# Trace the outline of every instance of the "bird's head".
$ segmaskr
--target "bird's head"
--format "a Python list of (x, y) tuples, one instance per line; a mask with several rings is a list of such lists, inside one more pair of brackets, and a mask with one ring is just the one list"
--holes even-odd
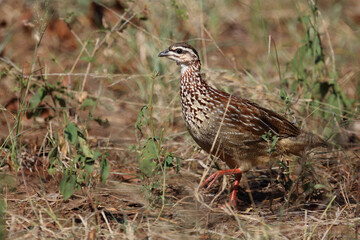
[(172, 45), (167, 49), (159, 53), (158, 57), (166, 57), (174, 61), (179, 65), (190, 65), (200, 60), (199, 56), (197, 52), (193, 47), (188, 44), (184, 43), (177, 43)]

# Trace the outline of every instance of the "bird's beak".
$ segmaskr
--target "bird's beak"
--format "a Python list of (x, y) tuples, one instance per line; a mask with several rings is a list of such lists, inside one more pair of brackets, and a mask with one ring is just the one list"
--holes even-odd
[(169, 56), (169, 49), (167, 49), (159, 53), (158, 57), (165, 57)]

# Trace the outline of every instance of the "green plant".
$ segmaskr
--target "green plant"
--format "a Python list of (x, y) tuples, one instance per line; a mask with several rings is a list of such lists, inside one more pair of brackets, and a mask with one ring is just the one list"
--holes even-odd
[(271, 154), (271, 153), (275, 152), (276, 148), (276, 144), (279, 138), (276, 134), (275, 136), (271, 130), (268, 131), (268, 132), (263, 135), (262, 134), (262, 138), (268, 143), (268, 146), (267, 153)]
[[(165, 201), (166, 172), (168, 168), (175, 167), (178, 172), (180, 169), (180, 158), (168, 151), (162, 146), (163, 138), (163, 130), (160, 131), (160, 137), (156, 133), (156, 129), (152, 115), (152, 99), (156, 74), (152, 78), (152, 85), (149, 103), (140, 110), (137, 120), (135, 124), (136, 134), (138, 137), (138, 145), (135, 149), (138, 153), (138, 161), (140, 170), (145, 181), (146, 179), (146, 185), (144, 185), (150, 194), (159, 187), (162, 187), (161, 191), (162, 209), (163, 209)], [(142, 140), (144, 136), (143, 129), (145, 126), (149, 127), (151, 132), (150, 136), (146, 136), (146, 139)]]
[[(319, 30), (320, 15), (316, 3), (309, 1), (309, 5), (310, 13), (304, 14), (299, 12), (299, 20), (304, 30), (305, 35), (301, 41), (301, 46), (296, 52), (293, 58), (288, 64), (283, 76), (289, 76), (286, 72), (292, 72), (294, 77), (282, 77), (282, 86), (289, 89), (290, 94), (288, 94), (282, 89), (280, 96), (288, 105), (288, 101), (292, 96), (300, 93), (302, 98), (314, 100), (306, 103), (305, 110), (310, 108), (314, 110), (314, 115), (323, 117), (325, 119), (334, 118), (338, 121), (353, 117), (351, 111), (354, 100), (349, 99), (341, 89), (338, 82), (338, 75), (333, 57), (335, 56), (328, 56), (332, 62), (330, 66), (325, 61), (327, 57), (323, 46), (322, 39), (324, 35)], [(328, 129), (326, 135), (331, 135), (330, 129)]]
[(84, 134), (76, 125), (70, 122), (67, 125), (64, 131), (66, 142), (68, 146), (69, 151), (69, 155), (71, 159), (69, 167), (64, 168), (64, 175), (61, 181), (60, 186), (60, 190), (63, 196), (64, 200), (68, 199), (70, 197), (74, 194), (76, 188), (79, 189), (84, 186), (87, 188), (93, 179), (94, 165), (96, 161), (100, 161), (100, 176), (101, 182), (105, 182), (109, 174), (109, 170), (110, 170), (108, 162), (106, 158), (108, 154), (103, 154), (98, 151), (90, 149), (90, 147)]
[[(47, 143), (51, 149), (48, 155), (49, 162), (48, 171), (51, 175), (55, 173), (61, 168), (64, 175), (60, 185), (60, 190), (65, 200), (72, 196), (76, 188), (80, 189), (81, 186), (87, 186), (94, 178), (93, 174), (95, 162), (99, 162), (100, 166), (100, 179), (102, 183), (107, 179), (109, 172), (109, 165), (106, 159), (107, 155), (96, 150), (91, 149), (86, 136), (86, 130), (91, 120), (95, 120), (93, 117), (93, 111), (96, 106), (96, 101), (90, 97), (85, 98), (80, 101), (76, 94), (69, 92), (62, 84), (60, 80), (54, 84), (49, 81), (41, 74), (38, 81), (34, 81), (29, 88), (34, 93), (30, 99), (26, 111), (27, 118), (33, 118), (35, 122), (37, 118), (45, 111), (52, 111), (45, 121), (49, 120), (55, 117), (59, 120), (64, 119), (64, 122), (59, 122), (65, 125), (63, 131), (57, 131), (52, 137), (48, 137)], [(81, 130), (78, 125), (72, 122), (69, 110), (75, 108), (77, 112), (89, 110), (85, 121), (85, 127)], [(58, 149), (67, 149), (63, 153)], [(98, 117), (97, 121), (102, 118)]]

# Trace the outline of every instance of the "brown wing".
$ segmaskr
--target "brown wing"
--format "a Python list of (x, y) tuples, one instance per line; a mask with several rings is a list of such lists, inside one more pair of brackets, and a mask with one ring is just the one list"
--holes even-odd
[(257, 104), (245, 99), (241, 99), (233, 97), (231, 97), (231, 103), (228, 108), (228, 112), (225, 121), (233, 122), (237, 122), (240, 129), (240, 131), (246, 131), (250, 132), (254, 137), (257, 136), (259, 137), (266, 133), (270, 131), (279, 136), (280, 137), (284, 137), (297, 136), (300, 134), (300, 130), (294, 125), (282, 116), (268, 109), (262, 107)]

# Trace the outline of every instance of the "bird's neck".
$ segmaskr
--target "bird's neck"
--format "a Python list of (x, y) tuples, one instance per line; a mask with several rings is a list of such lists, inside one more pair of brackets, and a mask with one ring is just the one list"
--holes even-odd
[(190, 132), (190, 134), (195, 134), (194, 129), (201, 129), (201, 124), (204, 120), (204, 114), (202, 114), (204, 108), (207, 103), (207, 94), (210, 88), (206, 83), (201, 77), (200, 70), (201, 66), (200, 61), (197, 61), (192, 64), (186, 65), (181, 65), (181, 73), (180, 92), (180, 96), (183, 116), (185, 120), (186, 125)]
[(200, 61), (195, 61), (194, 63), (186, 65), (185, 64), (181, 64), (181, 92), (185, 91), (185, 90), (198, 88), (202, 86), (206, 86), (207, 85), (205, 81), (201, 78), (200, 69), (201, 71), (201, 65)]

